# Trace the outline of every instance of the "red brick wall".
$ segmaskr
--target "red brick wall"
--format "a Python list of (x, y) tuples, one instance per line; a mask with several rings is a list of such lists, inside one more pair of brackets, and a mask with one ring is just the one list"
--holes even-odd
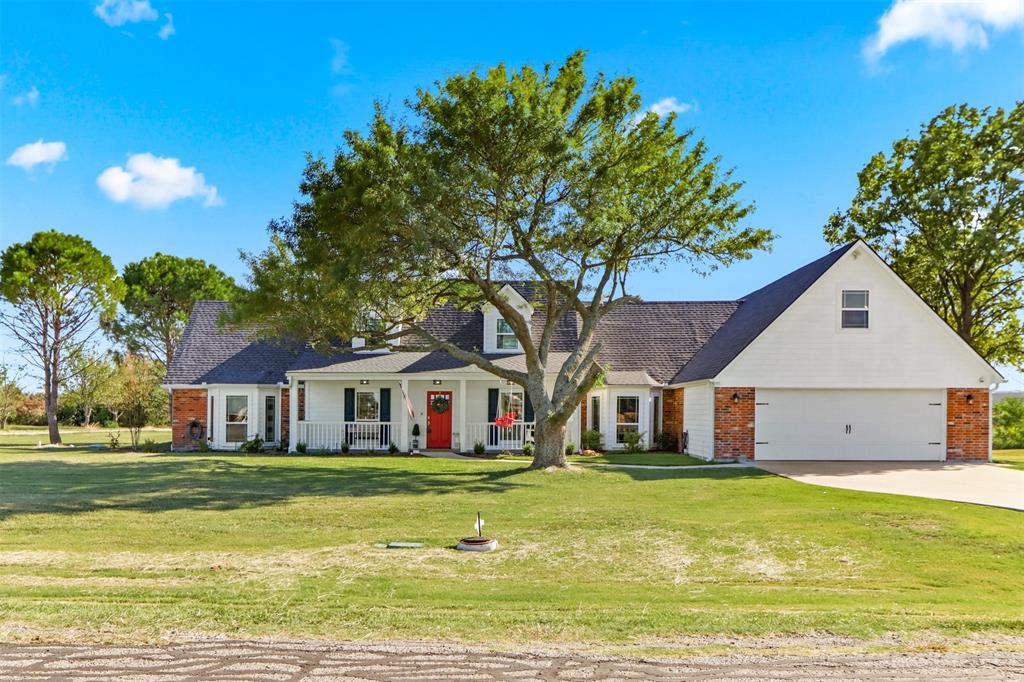
[(662, 420), (663, 430), (674, 435), (677, 441), (677, 450), (682, 453), (683, 447), (683, 441), (682, 434), (684, 430), (684, 388), (676, 389), (663, 389), (662, 394), (662, 407), (663, 411)]
[[(982, 388), (948, 388), (947, 393), (947, 425), (946, 438), (947, 460), (968, 461), (988, 461), (990, 454), (989, 447), (990, 443), (989, 434), (990, 425), (989, 390)], [(967, 396), (971, 396), (972, 400), (968, 403)]]
[(290, 411), (289, 388), (282, 388), (280, 394), (280, 423), (279, 430), (281, 443), (287, 443), (289, 434), (289, 419)]
[[(724, 459), (753, 459), (755, 438), (754, 429), (755, 399), (755, 387), (719, 387), (715, 389), (714, 406), (714, 457)], [(733, 399), (734, 394), (739, 398), (735, 403)]]
[(207, 424), (208, 394), (206, 389), (173, 389), (171, 403), (172, 449), (177, 450), (189, 449), (195, 446), (189, 433), (189, 425), (194, 420), (199, 422), (202, 426), (202, 439), (206, 438), (208, 434)]

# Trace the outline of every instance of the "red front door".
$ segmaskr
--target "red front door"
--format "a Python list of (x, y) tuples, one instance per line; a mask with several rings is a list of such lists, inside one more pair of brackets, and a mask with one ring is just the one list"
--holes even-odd
[(438, 449), (451, 448), (452, 422), (452, 391), (427, 391), (427, 449)]

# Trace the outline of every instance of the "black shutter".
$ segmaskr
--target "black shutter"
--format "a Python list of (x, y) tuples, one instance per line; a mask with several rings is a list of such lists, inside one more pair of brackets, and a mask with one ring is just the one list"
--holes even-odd
[[(355, 388), (344, 388), (343, 410), (344, 414), (344, 421), (349, 422), (355, 421)], [(352, 434), (353, 424), (345, 424), (345, 443), (352, 445)]]
[(348, 422), (355, 421), (355, 388), (344, 388), (344, 420)]
[(535, 420), (534, 409), (531, 401), (529, 395), (524, 393), (524, 422), (532, 422)]
[(488, 390), (488, 425), (487, 429), (488, 433), (488, 445), (493, 446), (497, 446), (497, 441), (498, 429), (491, 425), (497, 416), (499, 397), (499, 389), (492, 388)]
[[(380, 405), (379, 410), (379, 421), (384, 422), (390, 422), (391, 418), (391, 388), (381, 388), (379, 392)], [(390, 445), (389, 435), (389, 426), (382, 424), (380, 427), (380, 445), (385, 446)]]

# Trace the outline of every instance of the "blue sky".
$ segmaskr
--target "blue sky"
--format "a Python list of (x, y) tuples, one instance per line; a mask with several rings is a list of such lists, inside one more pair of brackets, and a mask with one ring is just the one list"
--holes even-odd
[[(86, 236), (119, 266), (157, 251), (209, 259), (237, 278), (245, 276), (237, 250), (258, 250), (266, 244), (266, 221), (289, 213), (307, 152), (330, 155), (345, 128), (364, 126), (377, 99), (395, 109), (419, 87), (477, 66), (556, 63), (578, 47), (589, 50), (589, 69), (634, 76), (647, 105), (680, 105), (679, 125), (692, 127), (746, 184), (742, 196), (758, 205), (753, 222), (780, 234), (773, 252), (702, 279), (680, 266), (635, 280), (634, 289), (647, 299), (735, 298), (826, 252), (820, 229), (831, 211), (848, 203), (856, 188), (856, 174), (869, 158), (953, 103), (1008, 106), (1024, 94), (1024, 10), (1019, 0), (984, 0), (938, 8), (915, 2), (683, 3), (458, 3), (454, 4), (173, 2), (161, 0), (98, 0), (62, 3), (4, 1), (0, 9), (0, 152), (7, 161), (0, 171), (0, 246), (24, 240), (37, 230), (53, 228)], [(1024, 389), (1024, 377), (1014, 372), (1011, 387)], [(20, 146), (42, 141), (13, 157)]]

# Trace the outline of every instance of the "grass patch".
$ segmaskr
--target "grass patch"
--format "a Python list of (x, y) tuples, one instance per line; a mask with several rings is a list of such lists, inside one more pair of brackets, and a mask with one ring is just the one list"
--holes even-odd
[(993, 450), (993, 462), (1003, 464), (1015, 469), (1024, 470), (1024, 449), (1011, 449), (1007, 450)]
[[(831, 633), (844, 636), (1022, 633), (1019, 585), (1024, 581), (1024, 541), (1017, 512), (978, 506), (809, 486), (752, 469), (637, 470), (589, 468), (579, 473), (527, 471), (521, 461), (487, 462), (396, 457), (310, 457), (47, 452), (9, 447), (0, 450), (0, 633), (90, 633), (106, 638), (146, 639), (170, 632), (235, 636), (433, 639), (505, 643), (541, 641), (647, 645), (690, 634), (765, 635)], [(450, 546), (471, 530), (478, 509), (502, 548), (493, 554), (457, 553)], [(375, 544), (395, 540), (423, 542), (422, 550), (380, 550)]]
[[(96, 428), (66, 427), (62, 426), (60, 430), (62, 440), (65, 445), (73, 444), (77, 446), (96, 445), (108, 445), (111, 432), (119, 435), (120, 442), (122, 446), (130, 445), (130, 436), (129, 431), (126, 427), (116, 428)], [(44, 446), (48, 445), (49, 440), (45, 427), (34, 427), (30, 429), (17, 429), (21, 431), (31, 430), (28, 434), (21, 433), (0, 435), (0, 449), (9, 446), (34, 446), (40, 443)], [(171, 440), (171, 430), (167, 428), (148, 428), (142, 430), (140, 437), (140, 443), (148, 439), (161, 444), (169, 444)]]
[[(576, 455), (567, 457), (568, 461), (575, 463), (595, 463), (645, 465), (670, 466), (687, 466), (715, 464), (711, 462), (683, 454), (668, 452), (648, 452), (632, 453), (611, 452), (593, 456), (586, 456)], [(501, 458), (519, 461), (531, 461), (531, 458), (520, 454), (514, 454)]]

